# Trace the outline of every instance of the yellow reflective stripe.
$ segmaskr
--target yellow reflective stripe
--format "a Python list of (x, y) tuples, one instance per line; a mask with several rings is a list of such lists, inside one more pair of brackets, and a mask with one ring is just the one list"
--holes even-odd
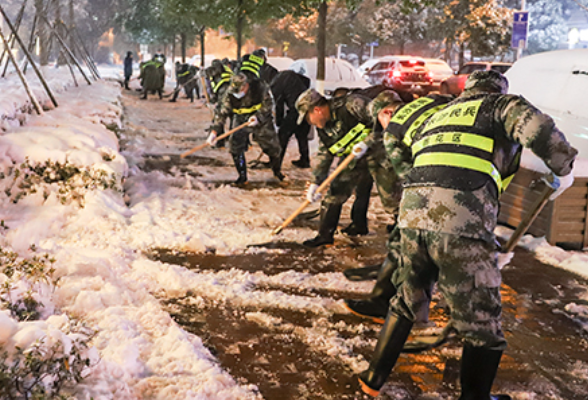
[(186, 71), (186, 72), (179, 74), (178, 77), (185, 76), (190, 74), (190, 71)]
[(256, 56), (252, 54), (250, 54), (248, 60), (257, 64), (260, 66), (262, 66), (265, 62), (266, 61), (262, 58)]
[(245, 61), (241, 67), (241, 71), (249, 71), (256, 75), (255, 76), (259, 77), (260, 76), (259, 71), (259, 66), (258, 66), (255, 64), (250, 64), (253, 66), (245, 65)]
[(424, 153), (426, 154), (421, 154), (416, 157), (413, 167), (440, 166), (445, 166), (462, 168), (476, 171), (484, 173), (490, 176), (495, 182), (500, 193), (504, 190), (503, 183), (500, 173), (490, 161), (484, 160), (474, 156), (462, 154), (448, 153)]
[(516, 174), (513, 174), (507, 177), (508, 178), (503, 179), (503, 184), (502, 182), (503, 187), (502, 191), (506, 190), (506, 189), (513, 179), (515, 175)]
[(447, 106), (447, 104), (441, 104), (426, 111), (416, 119), (415, 119), (406, 132), (404, 136), (403, 143), (408, 147), (412, 146), (412, 141), (417, 130), (429, 117)]
[(233, 75), (234, 74), (227, 72), (223, 72), (225, 73), (221, 73), (221, 78), (228, 78), (230, 79)]
[(455, 104), (450, 106), (432, 116), (426, 125), (423, 132), (428, 132), (438, 127), (451, 125), (456, 126), (473, 126), (474, 124), (483, 100), (476, 100)]
[(216, 93), (220, 88), (220, 87), (222, 84), (230, 82), (230, 80), (229, 78), (225, 78), (223, 79), (222, 79), (218, 82), (215, 84), (213, 84), (213, 88), (212, 88), (214, 93)]
[(224, 65), (223, 66), (226, 74), (227, 73), (231, 75), (233, 75), (233, 72), (228, 66)]
[(493, 150), (494, 140), (490, 138), (479, 135), (469, 133), (457, 132), (445, 132), (428, 136), (418, 141), (412, 145), (412, 154), (415, 155), (423, 149), (431, 146), (447, 144), (457, 145), (461, 145), (492, 153)]
[(396, 123), (400, 125), (404, 124), (413, 114), (422, 108), (434, 101), (432, 98), (422, 97), (405, 105), (398, 110), (391, 119), (389, 123)]
[(247, 114), (252, 113), (261, 109), (262, 105), (261, 103), (258, 104), (253, 106), (249, 108), (245, 108), (233, 109), (233, 113), (238, 114)]
[[(332, 154), (344, 154), (348, 151), (343, 152), (341, 151), (347, 148), (350, 151), (351, 144), (354, 144), (364, 140), (368, 136), (371, 131), (371, 128), (366, 128), (364, 124), (359, 123), (353, 128), (342, 138), (330, 147), (329, 150)], [(357, 137), (358, 133), (360, 135)]]

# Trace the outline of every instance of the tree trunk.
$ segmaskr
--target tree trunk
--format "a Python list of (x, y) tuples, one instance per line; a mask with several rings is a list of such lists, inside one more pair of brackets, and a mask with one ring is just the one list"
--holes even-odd
[(201, 68), (204, 68), (205, 66), (205, 27), (202, 27), (200, 36), (200, 40), (201, 60)]
[(459, 47), (459, 58), (458, 62), (459, 66), (459, 69), (461, 69), (464, 64), (464, 60), (465, 44), (464, 42), (460, 42)]
[(237, 59), (238, 61), (241, 57), (242, 37), (243, 21), (244, 17), (244, 12), (242, 8), (243, 0), (238, 0), (237, 18), (236, 29), (237, 39), (236, 37), (237, 43)]
[(186, 61), (186, 46), (187, 40), (186, 35), (185, 33), (181, 33), (180, 37), (181, 39), (181, 57), (182, 63), (185, 63)]
[(73, 0), (69, 0), (68, 6), (69, 18), (70, 36), (69, 40), (70, 44), (70, 48), (74, 48), (75, 44), (74, 30), (78, 29), (77, 28), (75, 24), (74, 7)]
[(39, 44), (40, 52), (39, 56), (40, 58), (40, 64), (43, 66), (48, 64), (49, 60), (49, 46), (48, 33), (47, 26), (42, 17), (46, 17), (44, 9), (44, 0), (35, 0), (35, 6), (36, 12), (38, 16), (37, 23), (37, 32)]
[(325, 0), (319, 5), (318, 14), (318, 23), (317, 46), (317, 64), (316, 89), (320, 94), (324, 93), (325, 68), (326, 46), (326, 32), (327, 18), (328, 6)]
[(405, 41), (400, 41), (399, 45), (399, 49), (400, 55), (404, 55), (405, 53)]
[[(55, 11), (55, 21), (54, 25), (58, 34), (63, 38), (66, 38), (65, 30), (63, 28), (62, 23), (63, 23), (61, 15), (61, 7), (60, 0), (54, 0), (53, 3)], [(57, 65), (60, 66), (65, 65), (66, 63), (63, 52), (59, 51), (57, 59)], [(73, 53), (75, 51), (72, 45), (70, 48)]]
[(174, 34), (172, 38), (172, 45), (171, 43), (172, 49), (172, 63), (175, 63), (176, 53), (176, 36), (178, 36)]

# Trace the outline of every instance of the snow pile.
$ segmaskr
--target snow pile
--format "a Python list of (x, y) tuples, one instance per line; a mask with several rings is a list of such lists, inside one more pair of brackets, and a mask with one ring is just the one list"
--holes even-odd
[[(76, 355), (83, 362), (85, 379), (68, 393), (79, 399), (195, 398), (204, 399), (252, 399), (258, 397), (255, 387), (240, 387), (228, 374), (220, 369), (200, 339), (179, 328), (152, 293), (161, 291), (161, 287), (151, 287), (153, 276), (143, 276), (137, 281), (142, 255), (131, 245), (135, 240), (147, 246), (154, 242), (132, 236), (149, 236), (148, 230), (155, 228), (138, 223), (132, 231), (126, 231), (134, 216), (125, 205), (119, 185), (127, 173), (127, 162), (119, 152), (117, 136), (104, 126), (120, 126), (121, 110), (118, 87), (100, 81), (90, 86), (78, 88), (59, 96), (60, 107), (42, 117), (29, 116), (27, 125), (10, 129), (0, 140), (0, 167), (6, 178), (0, 180), (1, 224), (0, 247), (8, 254), (19, 254), (14, 263), (20, 265), (22, 277), (3, 267), (0, 277), (10, 290), (0, 297), (9, 313), (3, 311), (0, 316), (0, 339), (8, 348), (17, 343), (30, 353), (54, 354), (72, 372)], [(81, 321), (96, 332), (83, 338), (83, 332), (68, 330)], [(45, 260), (45, 253), (52, 260), (32, 262), (35, 258)], [(52, 377), (40, 381), (49, 386)], [(30, 264), (37, 275), (30, 277)], [(36, 276), (46, 277), (38, 282), (32, 280)], [(26, 316), (34, 316), (35, 321), (25, 321)], [(91, 336), (91, 348), (84, 347)], [(57, 353), (46, 353), (54, 347)], [(164, 283), (170, 277), (162, 276)]]
[[(35, 113), (33, 107), (22, 83), (16, 73), (8, 74), (5, 79), (2, 79), (2, 89), (3, 93), (10, 93), (10, 95), (0, 95), (0, 131), (5, 131), (11, 128), (14, 128), (25, 123), (31, 113)], [(74, 85), (74, 81), (69, 70), (65, 67), (57, 68), (49, 66), (41, 67), (41, 72), (52, 92), (56, 96)], [(34, 71), (29, 67), (25, 76), (35, 96), (44, 109), (51, 109), (54, 107), (48, 95)], [(79, 72), (76, 72), (76, 79), (81, 88), (88, 85)], [(86, 70), (85, 74), (90, 74)], [(59, 97), (57, 101), (59, 104)]]

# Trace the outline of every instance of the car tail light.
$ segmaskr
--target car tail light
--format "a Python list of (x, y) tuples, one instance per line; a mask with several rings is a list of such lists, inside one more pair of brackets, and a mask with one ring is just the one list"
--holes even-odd
[(434, 75), (433, 72), (429, 71), (427, 74), (427, 78), (430, 80), (433, 80), (434, 79)]
[(401, 71), (395, 70), (392, 73), (392, 77), (396, 78), (400, 78), (402, 75)]

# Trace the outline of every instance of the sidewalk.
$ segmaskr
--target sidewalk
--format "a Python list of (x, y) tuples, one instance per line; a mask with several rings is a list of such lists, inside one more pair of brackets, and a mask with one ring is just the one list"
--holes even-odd
[[(215, 280), (226, 294), (208, 293), (197, 287), (185, 297), (161, 296), (161, 300), (177, 323), (201, 339), (220, 363), (239, 383), (256, 385), (262, 397), (269, 400), (308, 399), (364, 399), (357, 383), (357, 373), (366, 367), (377, 338), (379, 326), (345, 313), (340, 304), (341, 299), (349, 297), (362, 298), (371, 288), (372, 282), (360, 284), (345, 281), (340, 272), (352, 266), (373, 264), (384, 258), (385, 224), (377, 219), (379, 202), (375, 199), (376, 211), (370, 210), (370, 235), (360, 239), (351, 239), (338, 235), (334, 246), (326, 249), (307, 249), (287, 237), (275, 237), (273, 241), (238, 254), (223, 256), (207, 253), (182, 253), (175, 249), (159, 249), (151, 254), (151, 258), (167, 264), (183, 266), (201, 277)], [(526, 250), (517, 248), (511, 265), (503, 271), (504, 330), (509, 343), (495, 383), (496, 392), (510, 393), (516, 400), (584, 400), (588, 398), (588, 333), (566, 315), (565, 305), (571, 302), (586, 304), (588, 281), (563, 270), (540, 263)], [(417, 355), (402, 356), (382, 392), (380, 399), (457, 399), (460, 345), (451, 343), (440, 348)], [(168, 132), (184, 132), (191, 120), (194, 130), (206, 127), (209, 116), (207, 109), (195, 110), (185, 99), (173, 104), (158, 101), (136, 102), (136, 93), (125, 93), (127, 117), (131, 124), (138, 119), (166, 110), (153, 126), (141, 124), (154, 132), (142, 131), (142, 136), (157, 135), (163, 124)], [(173, 154), (160, 156), (137, 163), (140, 169), (169, 173), (176, 168), (193, 177), (203, 177), (200, 168), (206, 168), (206, 183), (215, 187), (225, 184), (233, 174), (227, 150), (209, 151), (176, 165), (178, 158)], [(287, 161), (284, 172), (295, 177), (289, 189), (280, 192), (285, 198), (302, 197), (304, 188), (301, 183), (310, 172), (291, 169)], [(318, 227), (318, 220), (297, 222), (287, 229), (303, 234)], [(440, 328), (448, 321), (445, 312), (435, 301), (430, 317)], [(198, 143), (186, 135), (179, 134), (166, 140), (176, 140), (178, 148), (188, 149)], [(256, 184), (242, 195), (259, 195), (277, 190), (269, 185)], [(348, 209), (344, 209), (341, 227), (348, 223)], [(248, 152), (248, 160), (254, 160), (253, 152)], [(216, 168), (219, 172), (217, 184), (214, 172)]]

